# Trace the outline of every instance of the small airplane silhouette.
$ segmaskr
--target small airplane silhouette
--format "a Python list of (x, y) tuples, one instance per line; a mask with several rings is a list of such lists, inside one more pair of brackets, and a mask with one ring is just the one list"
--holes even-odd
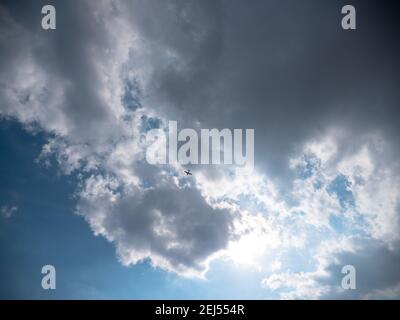
[(185, 175), (192, 175), (191, 170), (190, 169), (183, 171), (187, 174)]

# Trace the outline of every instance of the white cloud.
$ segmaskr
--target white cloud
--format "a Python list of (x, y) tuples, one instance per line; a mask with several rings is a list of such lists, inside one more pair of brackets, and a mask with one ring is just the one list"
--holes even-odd
[(18, 208), (17, 206), (3, 205), (0, 210), (1, 214), (3, 218), (8, 219), (10, 218), (17, 212)]
[[(339, 154), (335, 152), (322, 152), (323, 156), (320, 159), (321, 150), (343, 150), (341, 139), (322, 139), (319, 143), (326, 146), (320, 146), (313, 141), (310, 146), (306, 145), (300, 155), (291, 160), (291, 168), (301, 173), (300, 177), (294, 180), (292, 196), (297, 205), (289, 209), (293, 213), (299, 211), (303, 213), (304, 221), (318, 230), (325, 230), (320, 238), (322, 242), (312, 254), (312, 258), (316, 261), (314, 271), (298, 272), (287, 271), (273, 274), (264, 279), (262, 283), (266, 287), (273, 290), (279, 290), (282, 298), (296, 299), (319, 298), (339, 295), (345, 297), (347, 293), (340, 289), (340, 274), (332, 274), (332, 266), (341, 263), (346, 264), (343, 254), (350, 253), (357, 258), (359, 252), (365, 251), (368, 245), (372, 247), (371, 241), (378, 241), (384, 250), (391, 250), (398, 251), (399, 227), (399, 215), (398, 208), (400, 197), (398, 192), (399, 174), (397, 168), (384, 159), (388, 151), (383, 144), (376, 146), (377, 141), (383, 141), (375, 136), (369, 136), (362, 144), (350, 151)], [(336, 192), (332, 192), (329, 187), (338, 176), (344, 177), (349, 182), (347, 186)], [(353, 203), (343, 208), (340, 201), (344, 196), (344, 192), (352, 194)], [(331, 224), (331, 217), (342, 218), (345, 225), (338, 227)], [(311, 241), (311, 234), (307, 233), (307, 240)], [(384, 290), (393, 294), (393, 290), (389, 288)], [(365, 287), (360, 294), (365, 294)], [(364, 297), (374, 297), (368, 294)], [(314, 154), (313, 150), (319, 151)]]
[(389, 300), (392, 299), (398, 299), (400, 295), (400, 283), (397, 283), (397, 284), (387, 287), (383, 289), (376, 289), (371, 292), (368, 293), (363, 296), (362, 299), (370, 300), (379, 299)]
[(300, 272), (287, 271), (273, 274), (262, 280), (262, 285), (267, 288), (273, 290), (279, 290), (281, 299), (317, 299), (327, 295), (340, 286), (340, 282), (334, 283), (329, 283), (330, 274), (327, 269), (335, 259), (336, 254), (343, 252), (353, 252), (356, 248), (355, 244), (350, 239), (345, 237), (342, 237), (336, 240), (327, 240), (323, 242), (317, 247), (313, 258), (315, 261), (315, 270), (312, 271)]

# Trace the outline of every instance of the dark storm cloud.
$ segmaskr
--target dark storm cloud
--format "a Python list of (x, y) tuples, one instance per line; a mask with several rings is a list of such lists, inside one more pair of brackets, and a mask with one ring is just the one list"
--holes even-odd
[(398, 24), (394, 15), (390, 15), (387, 20), (382, 20), (387, 12), (396, 9), (396, 5), (352, 1), (357, 10), (358, 31), (345, 31), (340, 28), (342, 1), (252, 1), (244, 5), (239, 1), (187, 2), (180, 6), (176, 5), (179, 1), (164, 2), (162, 9), (157, 1), (148, 1), (137, 6), (133, 5), (133, 23), (137, 23), (150, 42), (160, 43), (178, 52), (180, 66), (169, 65), (156, 71), (153, 76), (154, 92), (150, 96), (160, 108), (173, 117), (172, 109), (186, 121), (200, 120), (204, 126), (214, 127), (256, 128), (256, 163), (271, 174), (281, 175), (287, 155), (300, 143), (306, 139), (323, 133), (330, 126), (343, 127), (356, 136), (372, 130), (383, 131), (396, 145), (399, 95), (396, 85), (398, 81)]
[[(288, 154), (304, 140), (323, 133), (327, 127), (341, 126), (357, 136), (366, 131), (376, 130), (384, 132), (397, 147), (399, 94), (395, 84), (399, 82), (398, 56), (400, 52), (398, 41), (398, 25), (394, 13), (399, 6), (391, 2), (380, 3), (352, 2), (357, 10), (358, 29), (354, 31), (343, 31), (340, 26), (342, 1), (252, 1), (243, 5), (242, 1), (151, 1), (125, 1), (132, 25), (137, 28), (157, 68), (151, 75), (151, 91), (146, 93), (147, 100), (167, 117), (181, 119), (183, 127), (199, 120), (206, 127), (256, 128), (256, 164), (272, 175), (279, 176), (283, 174)], [(107, 122), (109, 111), (95, 91), (99, 86), (94, 65), (93, 54), (111, 46), (104, 23), (108, 17), (95, 17), (91, 6), (85, 2), (65, 1), (53, 2), (57, 8), (57, 32), (45, 34), (40, 28), (40, 15), (27, 14), (27, 10), (20, 10), (27, 4), (20, 2), (4, 2), (14, 18), (33, 35), (44, 39), (46, 45), (35, 49), (34, 54), (40, 66), (55, 77), (62, 76), (70, 85), (66, 91), (65, 111), (69, 126), (89, 138), (98, 134), (99, 125), (114, 130)], [(29, 2), (29, 12), (40, 12), (42, 2)], [(164, 59), (169, 51), (177, 53), (177, 62), (165, 63)], [(117, 6), (109, 3), (110, 14), (119, 14)], [(160, 49), (157, 54), (151, 52), (155, 45)], [(15, 52), (12, 42), (7, 52)]]

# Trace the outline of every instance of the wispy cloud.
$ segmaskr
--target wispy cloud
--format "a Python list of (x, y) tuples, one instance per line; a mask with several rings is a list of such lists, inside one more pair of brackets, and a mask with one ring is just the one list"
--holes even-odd
[(8, 219), (10, 218), (17, 212), (18, 208), (17, 206), (3, 205), (2, 207), (1, 205), (0, 211), (3, 218)]

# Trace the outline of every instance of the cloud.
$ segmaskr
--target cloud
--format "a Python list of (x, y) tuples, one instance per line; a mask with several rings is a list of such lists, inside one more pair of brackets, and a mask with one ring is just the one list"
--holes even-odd
[[(397, 65), (397, 59), (385, 50), (367, 50), (373, 42), (378, 48), (382, 40), (377, 33), (360, 30), (355, 36), (343, 37), (342, 30), (336, 26), (340, 8), (336, 2), (327, 4), (311, 1), (296, 3), (288, 1), (282, 3), (259, 1), (244, 6), (236, 2), (205, 1), (200, 4), (190, 1), (181, 6), (175, 1), (164, 2), (166, 9), (154, 15), (155, 10), (160, 11), (158, 1), (144, 1), (132, 4), (132, 21), (139, 29), (154, 56), (152, 61), (156, 67), (149, 77), (149, 94), (145, 101), (160, 112), (175, 118), (180, 118), (191, 127), (196, 120), (204, 127), (256, 128), (256, 162), (264, 171), (284, 184), (287, 156), (300, 144), (323, 133), (325, 129), (340, 123), (356, 135), (373, 130), (383, 130), (395, 142), (396, 125), (393, 121), (399, 96), (392, 90), (387, 89), (395, 76), (391, 71), (393, 65)], [(369, 70), (376, 70), (376, 77), (365, 77)], [(312, 22), (317, 14), (319, 18), (317, 29)], [(367, 28), (379, 27), (374, 19)], [(388, 38), (386, 43), (396, 43), (395, 38)]]
[[(262, 283), (265, 287), (274, 290), (280, 290), (280, 296), (284, 299), (398, 299), (398, 288), (400, 284), (400, 278), (397, 271), (400, 265), (398, 243), (394, 249), (389, 249), (377, 241), (366, 241), (362, 243), (357, 240), (353, 239), (351, 241), (342, 239), (339, 246), (333, 244), (328, 242), (322, 244), (319, 249), (317, 268), (315, 271), (302, 272), (286, 272), (276, 273), (264, 279)], [(344, 276), (341, 271), (344, 265), (351, 265), (355, 267), (356, 273), (356, 289), (352, 290), (344, 290), (341, 286), (342, 279)], [(343, 241), (347, 241), (346, 245)]]
[(102, 235), (116, 244), (118, 254), (122, 262), (126, 265), (134, 264), (145, 259), (150, 259), (154, 266), (177, 272), (183, 275), (201, 275), (207, 268), (207, 261), (212, 255), (225, 248), (232, 235), (233, 222), (234, 216), (226, 209), (214, 209), (205, 202), (197, 189), (176, 186), (170, 177), (163, 177), (159, 174), (160, 182), (146, 190), (121, 186), (114, 180), (99, 176), (92, 176), (85, 181), (85, 186), (80, 194), (80, 198), (77, 211), (84, 216), (96, 234)]
[(17, 212), (18, 208), (17, 206), (2, 205), (0, 211), (3, 218), (8, 219), (10, 218)]
[[(399, 281), (397, 272), (399, 263), (398, 259), (399, 247), (399, 203), (398, 184), (400, 178), (396, 163), (391, 166), (386, 162), (382, 166), (382, 160), (387, 152), (387, 145), (379, 137), (372, 135), (362, 138), (363, 143), (350, 151), (337, 154), (336, 150), (340, 150), (343, 139), (332, 134), (324, 138), (313, 140), (305, 144), (301, 154), (291, 159), (291, 166), (298, 174), (298, 178), (293, 181), (294, 186), (292, 195), (295, 205), (288, 209), (293, 213), (300, 212), (303, 221), (320, 231), (324, 230), (324, 236), (316, 236), (318, 245), (313, 244), (312, 252), (306, 252), (315, 263), (311, 271), (293, 271), (289, 269), (269, 275), (262, 282), (263, 286), (271, 290), (279, 291), (282, 299), (322, 299), (329, 298), (348, 299), (381, 298), (388, 297), (395, 298)], [(341, 268), (349, 264), (355, 266), (357, 271), (357, 290), (347, 291), (340, 287), (342, 277)], [(306, 247), (310, 245), (311, 238), (308, 234)], [(340, 135), (345, 136), (343, 130)]]
[[(327, 267), (327, 271), (331, 274), (331, 279), (334, 284), (332, 290), (333, 292), (327, 297), (338, 297), (344, 299), (366, 299), (373, 298), (377, 299), (392, 298), (399, 298), (394, 294), (399, 291), (396, 289), (400, 284), (400, 277), (398, 272), (400, 265), (399, 245), (398, 243), (390, 249), (378, 242), (367, 242), (367, 240), (357, 252), (344, 252), (337, 255), (336, 260)], [(346, 264), (355, 266), (356, 272), (356, 290), (343, 291), (335, 282), (339, 284), (341, 280), (340, 268)]]

